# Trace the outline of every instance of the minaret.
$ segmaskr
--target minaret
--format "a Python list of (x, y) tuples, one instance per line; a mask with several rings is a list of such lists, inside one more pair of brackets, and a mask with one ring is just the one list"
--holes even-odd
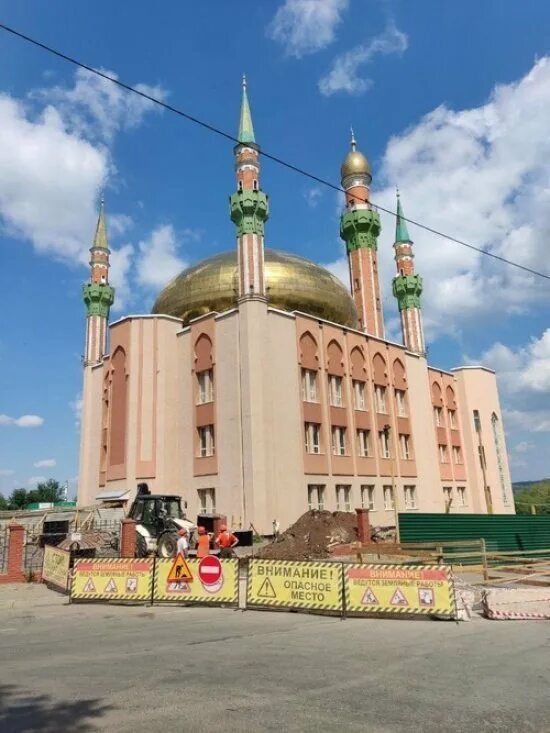
[(384, 338), (384, 326), (378, 274), (377, 251), (377, 238), (381, 229), (379, 215), (372, 208), (369, 201), (369, 188), (372, 178), (367, 158), (358, 149), (352, 129), (351, 134), (351, 149), (341, 166), (341, 182), (346, 194), (345, 210), (341, 217), (340, 236), (346, 243), (350, 273), (351, 290), (358, 313), (360, 329), (379, 338)]
[(86, 341), (84, 359), (84, 365), (89, 366), (100, 362), (106, 353), (107, 339), (107, 327), (110, 307), (114, 301), (114, 288), (109, 285), (108, 280), (110, 251), (108, 247), (104, 206), (104, 201), (102, 197), (94, 240), (90, 251), (91, 255), (90, 264), (91, 269), (89, 281), (83, 287), (83, 298), (87, 311)]
[(264, 269), (264, 224), (269, 215), (268, 198), (260, 188), (260, 180), (259, 147), (256, 143), (247, 93), (246, 77), (242, 77), (242, 100), (238, 138), (239, 142), (234, 148), (237, 185), (237, 192), (230, 197), (230, 216), (237, 229), (237, 238), (239, 274), (239, 298), (266, 297)]
[(399, 192), (397, 190), (397, 207), (396, 232), (394, 248), (396, 265), (398, 274), (393, 280), (393, 294), (397, 298), (401, 321), (404, 344), (410, 351), (425, 355), (425, 345), (423, 329), (420, 298), (422, 291), (422, 277), (414, 272), (414, 264), (413, 243), (409, 236), (406, 222), (404, 218)]

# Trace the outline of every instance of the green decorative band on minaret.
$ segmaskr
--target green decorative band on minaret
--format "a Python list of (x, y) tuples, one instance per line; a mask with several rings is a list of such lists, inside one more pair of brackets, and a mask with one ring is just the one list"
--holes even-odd
[(344, 212), (341, 218), (340, 231), (340, 237), (346, 242), (347, 252), (366, 247), (377, 250), (377, 237), (379, 236), (381, 229), (379, 214), (371, 209), (353, 209)]
[(83, 298), (87, 311), (87, 316), (97, 315), (108, 319), (110, 307), (114, 301), (115, 291), (113, 287), (105, 283), (96, 283), (88, 282), (83, 287)]
[(397, 298), (399, 311), (415, 308), (420, 309), (421, 307), (420, 297), (423, 289), (422, 277), (416, 273), (412, 275), (400, 275), (393, 278), (392, 285), (393, 295)]
[(230, 198), (230, 216), (237, 229), (237, 236), (241, 236), (244, 234), (255, 234), (264, 236), (264, 225), (269, 216), (268, 196), (260, 190), (245, 190), (234, 193)]

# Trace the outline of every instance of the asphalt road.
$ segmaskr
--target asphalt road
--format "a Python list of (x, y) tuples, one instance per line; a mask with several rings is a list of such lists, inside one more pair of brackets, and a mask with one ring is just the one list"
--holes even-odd
[(1, 733), (108, 731), (141, 733), (222, 730), (226, 733), (237, 731), (337, 731), (439, 733), (550, 732), (550, 624), (546, 622), (492, 622), (479, 619), (458, 625), (450, 622), (352, 619), (347, 621), (311, 615), (202, 608), (127, 608), (118, 606), (60, 605), (56, 595), (42, 588), (18, 594), (14, 603), (0, 585), (0, 729)]

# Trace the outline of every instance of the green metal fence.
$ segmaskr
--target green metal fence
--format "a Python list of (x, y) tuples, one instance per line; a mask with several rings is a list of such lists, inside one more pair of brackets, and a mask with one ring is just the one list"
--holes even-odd
[(527, 515), (439, 514), (411, 513), (399, 513), (400, 537), (402, 543), (419, 543), (452, 541), (485, 539), (488, 552), (501, 551), (525, 551), (549, 549), (550, 555), (550, 516)]

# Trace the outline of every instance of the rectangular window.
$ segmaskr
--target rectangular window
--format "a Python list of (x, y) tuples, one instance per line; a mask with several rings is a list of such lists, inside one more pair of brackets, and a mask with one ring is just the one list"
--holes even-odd
[(381, 457), (386, 458), (391, 458), (390, 443), (389, 434), (385, 431), (379, 431), (379, 437), (380, 453)]
[(386, 413), (386, 388), (383, 386), (375, 385), (375, 399), (376, 411), (379, 413)]
[(467, 499), (466, 488), (464, 487), (457, 487), (458, 504), (463, 507), (467, 506)]
[(370, 511), (375, 511), (375, 487), (372, 485), (361, 485), (361, 502), (362, 508), (368, 509)]
[(198, 404), (204, 404), (213, 401), (213, 370), (211, 369), (200, 372), (197, 374), (198, 388)]
[(323, 510), (324, 506), (324, 485), (308, 485), (308, 504), (309, 510)]
[(365, 383), (361, 381), (357, 380), (353, 380), (354, 406), (356, 410), (366, 410), (365, 395)]
[(215, 444), (214, 443), (214, 425), (209, 425), (198, 428), (199, 442), (199, 457), (205, 457), (214, 455)]
[(305, 422), (305, 449), (307, 453), (318, 454), (320, 453), (320, 425), (316, 423)]
[(333, 454), (338, 455), (346, 455), (346, 441), (345, 439), (346, 429), (342, 427), (338, 426), (332, 426), (332, 442)]
[(331, 375), (329, 378), (329, 395), (330, 405), (340, 407), (343, 405), (342, 394), (342, 378), (338, 376)]
[(416, 509), (417, 507), (416, 492), (416, 488), (413, 484), (404, 486), (405, 508), (411, 510)]
[(358, 455), (362, 457), (369, 457), (369, 437), (370, 431), (363, 429), (358, 429), (357, 433)]
[(459, 465), (463, 463), (462, 456), (461, 448), (458, 446), (452, 446), (453, 461), (455, 465)]
[(477, 433), (481, 432), (481, 426), (480, 415), (478, 410), (473, 410), (473, 414), (474, 426)]
[(316, 381), (317, 375), (315, 371), (306, 369), (302, 369), (302, 397), (304, 401), (311, 402), (317, 402), (317, 385)]
[(395, 395), (397, 411), (397, 415), (401, 417), (407, 417), (407, 409), (405, 391), (397, 389), (395, 391)]
[(452, 487), (443, 487), (443, 492), (444, 498), (446, 503), (449, 504), (449, 502), (452, 502), (453, 496), (453, 491)]
[(478, 453), (481, 467), (484, 471), (486, 468), (486, 460), (484, 448), (483, 446), (478, 446)]
[(455, 410), (449, 409), (448, 412), (449, 425), (451, 429), (456, 429), (457, 425), (456, 423)]
[(389, 485), (385, 485), (383, 488), (384, 502), (384, 507), (386, 511), (394, 510), (395, 507), (394, 502), (394, 498), (393, 487)]
[(336, 506), (338, 511), (344, 511), (349, 512), (351, 509), (351, 485), (336, 485)]
[(200, 514), (209, 514), (215, 512), (215, 488), (208, 488), (206, 489), (201, 489), (197, 490), (199, 498), (200, 508)]
[(400, 434), (399, 437), (400, 446), (401, 454), (401, 458), (404, 460), (410, 460), (411, 456), (410, 449), (410, 439), (408, 435), (404, 434)]
[(443, 464), (448, 463), (448, 453), (447, 446), (444, 444), (439, 444), (439, 461)]
[(437, 427), (441, 427), (444, 425), (443, 418), (443, 409), (440, 407), (435, 406), (437, 407), (432, 408), (434, 409), (434, 416), (435, 424)]

